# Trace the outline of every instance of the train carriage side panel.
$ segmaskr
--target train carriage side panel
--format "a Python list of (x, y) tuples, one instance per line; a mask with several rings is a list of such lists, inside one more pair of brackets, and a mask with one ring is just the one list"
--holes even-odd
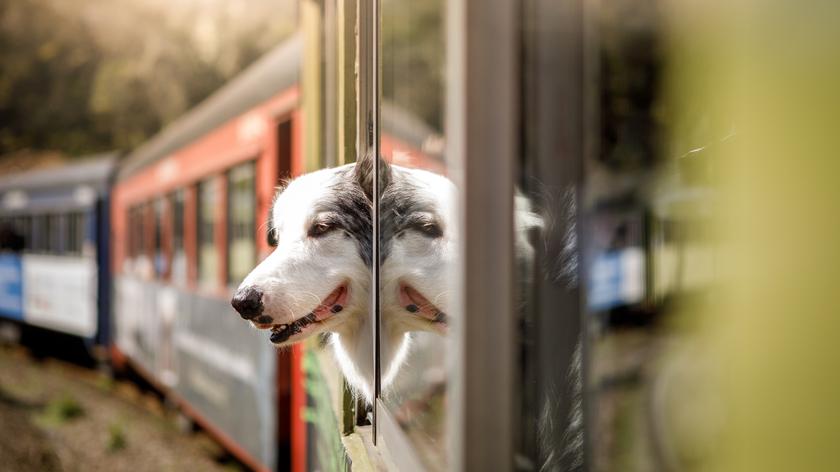
[(25, 254), (23, 258), (23, 288), (25, 321), (35, 326), (43, 327), (89, 339), (94, 338), (97, 332), (97, 286), (96, 282), (97, 274), (95, 258), (82, 256), (76, 257), (41, 254)]
[[(278, 464), (277, 381), (278, 355), (263, 333), (255, 331), (235, 315), (229, 303), (232, 288), (226, 281), (206, 286), (200, 285), (193, 274), (196, 258), (195, 223), (198, 210), (196, 184), (211, 179), (218, 182), (231, 167), (254, 161), (255, 211), (268, 210), (277, 177), (277, 160), (275, 131), (279, 122), (294, 116), (299, 93), (295, 84), (179, 148), (122, 176), (114, 187), (112, 203), (113, 245), (115, 349), (161, 387), (242, 460), (255, 467), (284, 468)], [(131, 251), (128, 244), (129, 234), (138, 232), (129, 220), (130, 210), (170, 195), (177, 190), (184, 190), (184, 244), (189, 264), (187, 281), (179, 283), (155, 275), (148, 251)], [(266, 255), (260, 241), (265, 238), (257, 233), (255, 243), (261, 256)], [(264, 221), (265, 214), (256, 213), (257, 227)], [(217, 204), (224, 205), (226, 196), (217, 194)], [(217, 220), (215, 226), (217, 233), (226, 222)]]

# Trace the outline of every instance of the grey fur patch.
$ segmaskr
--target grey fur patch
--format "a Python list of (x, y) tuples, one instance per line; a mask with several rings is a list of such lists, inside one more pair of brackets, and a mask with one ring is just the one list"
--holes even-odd
[[(330, 223), (356, 242), (360, 256), (367, 266), (371, 267), (372, 255), (372, 207), (371, 202), (362, 186), (366, 177), (360, 177), (355, 170), (356, 165), (349, 165), (342, 168), (336, 169), (336, 182), (330, 186), (329, 198), (316, 203), (316, 212), (330, 212)], [(278, 188), (268, 216), (268, 241), (271, 246), (277, 246), (275, 223), (273, 219), (274, 207), (278, 197), (285, 189), (288, 183)]]
[(429, 214), (436, 215), (436, 206), (432, 199), (428, 198), (420, 188), (410, 182), (408, 176), (404, 171), (392, 168), (390, 183), (381, 194), (380, 205), (380, 250), (383, 260), (389, 256), (394, 237), (398, 237), (402, 232), (426, 221), (417, 219), (419, 214)]
[(372, 266), (372, 234), (373, 230), (372, 223), (372, 208), (371, 201), (354, 177), (354, 166), (337, 171), (337, 181), (331, 187), (329, 198), (317, 203), (317, 211), (331, 212), (331, 223), (337, 227), (356, 242), (359, 254), (367, 266)]

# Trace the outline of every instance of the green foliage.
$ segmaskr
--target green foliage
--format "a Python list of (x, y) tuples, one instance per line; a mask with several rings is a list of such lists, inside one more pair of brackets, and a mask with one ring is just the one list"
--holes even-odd
[(103, 391), (108, 392), (113, 391), (116, 384), (114, 378), (106, 374), (100, 374), (97, 378), (95, 383), (96, 387)]
[(218, 88), (289, 33), (294, 25), (291, 2), (251, 1), (245, 9), (240, 2), (226, 1), (216, 2), (212, 8), (200, 1), (129, 0), (118, 2), (107, 0), (16, 0), (11, 2), (0, 2), (0, 155), (23, 149), (56, 150), (78, 155), (113, 149), (129, 149), (138, 145)]
[(107, 452), (116, 452), (125, 448), (127, 444), (125, 433), (123, 427), (118, 423), (113, 423), (109, 425), (108, 436), (106, 447)]
[(39, 419), (43, 423), (47, 425), (60, 425), (83, 416), (85, 412), (82, 406), (74, 397), (69, 394), (64, 394), (49, 401)]

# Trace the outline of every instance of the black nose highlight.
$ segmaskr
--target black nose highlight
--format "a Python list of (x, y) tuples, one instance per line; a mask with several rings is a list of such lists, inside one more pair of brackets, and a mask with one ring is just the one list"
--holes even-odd
[(262, 292), (251, 286), (238, 289), (231, 301), (231, 305), (240, 315), (244, 319), (249, 320), (261, 315), (263, 311)]

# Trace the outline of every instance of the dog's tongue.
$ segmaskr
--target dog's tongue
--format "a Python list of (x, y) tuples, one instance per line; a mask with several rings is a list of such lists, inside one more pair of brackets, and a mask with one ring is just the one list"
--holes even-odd
[(348, 289), (343, 285), (342, 285), (325, 298), (321, 304), (312, 312), (318, 321), (324, 320), (341, 311), (346, 302)]
[(408, 285), (402, 285), (400, 292), (400, 303), (409, 311), (413, 313), (418, 314), (433, 321), (446, 323), (446, 315), (442, 312), (416, 289)]

